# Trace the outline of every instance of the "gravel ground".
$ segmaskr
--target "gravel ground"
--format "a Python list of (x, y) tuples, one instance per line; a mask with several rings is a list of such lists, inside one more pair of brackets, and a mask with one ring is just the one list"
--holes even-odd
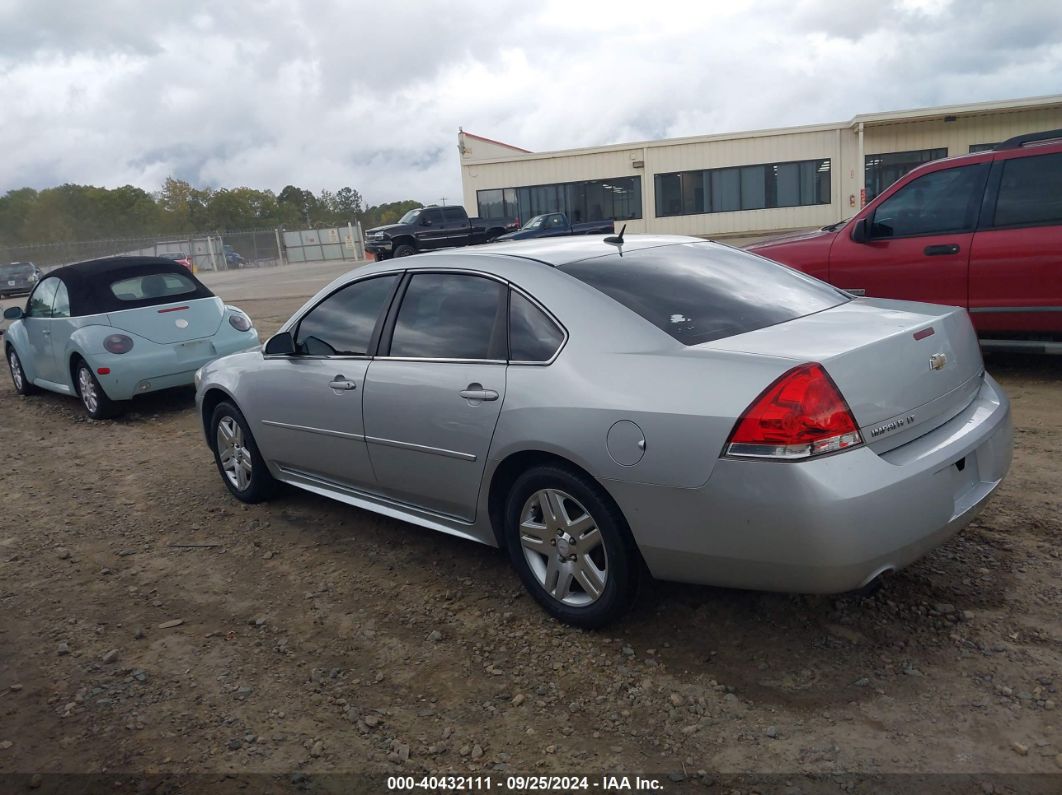
[[(647, 772), (703, 787), (722, 774), (970, 773), (978, 791), (1010, 791), (990, 774), (1062, 773), (1062, 556), (1058, 545), (1062, 516), (1062, 359), (1007, 356), (987, 360), (1015, 403), (1016, 449), (1012, 472), (978, 522), (927, 558), (894, 576), (872, 598), (794, 596), (648, 583), (633, 614), (605, 633), (582, 632), (553, 622), (533, 604), (499, 552), (291, 490), (266, 505), (243, 506), (227, 495), (203, 441), (189, 390), (140, 398), (124, 419), (88, 421), (73, 399), (49, 394), (19, 399), (6, 379), (0, 389), (0, 419), (7, 462), (0, 474), (0, 774), (50, 772), (159, 774), (179, 772), (309, 774), (345, 771), (495, 773)], [(252, 298), (238, 302), (270, 333), (303, 298)]]

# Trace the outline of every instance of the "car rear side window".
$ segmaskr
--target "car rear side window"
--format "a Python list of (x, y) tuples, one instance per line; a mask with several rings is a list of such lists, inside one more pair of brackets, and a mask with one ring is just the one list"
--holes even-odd
[(170, 273), (146, 273), (118, 280), (110, 283), (110, 291), (121, 302), (138, 302), (150, 300), (166, 299), (172, 297), (176, 298), (197, 292), (197, 286), (192, 280), (180, 274)]
[(1062, 153), (1056, 153), (1008, 160), (1004, 163), (993, 223), (995, 227), (1055, 224), (1062, 224)]
[(766, 259), (743, 251), (705, 242), (677, 244), (590, 259), (561, 266), (562, 271), (596, 288), (687, 346), (700, 344), (756, 330), (828, 309), (851, 300), (848, 295), (824, 283)]
[(510, 326), (509, 336), (510, 360), (516, 362), (545, 362), (552, 358), (563, 341), (564, 333), (542, 310), (518, 292), (512, 290), (510, 300), (509, 320)]
[(314, 356), (367, 355), (375, 327), (388, 302), (399, 275), (392, 274), (355, 282), (326, 297), (300, 321), (295, 336), (296, 351), (301, 354)]
[(461, 222), (465, 221), (467, 217), (461, 208), (455, 207), (443, 208), (443, 215), (446, 222)]
[(491, 279), (463, 274), (418, 273), (411, 278), (396, 319), (389, 354), (394, 357), (472, 360), (505, 359), (505, 285)]

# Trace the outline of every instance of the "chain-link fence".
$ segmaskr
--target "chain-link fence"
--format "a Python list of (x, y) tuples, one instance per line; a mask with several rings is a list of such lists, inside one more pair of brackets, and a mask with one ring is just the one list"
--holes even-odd
[(108, 256), (161, 256), (175, 259), (187, 258), (198, 271), (215, 271), (254, 267), (259, 268), (296, 263), (326, 260), (361, 260), (365, 255), (361, 228), (359, 224), (340, 228), (302, 230), (266, 229), (229, 232), (212, 235), (180, 235), (164, 234), (105, 240), (9, 245), (0, 244), (0, 262), (28, 261), (45, 270), (72, 263)]

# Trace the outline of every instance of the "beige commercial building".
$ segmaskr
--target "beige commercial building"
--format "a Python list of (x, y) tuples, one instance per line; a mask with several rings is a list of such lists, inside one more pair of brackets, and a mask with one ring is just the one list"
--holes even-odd
[(776, 232), (824, 226), (849, 216), (897, 178), (924, 161), (981, 150), (1019, 134), (1062, 128), (1062, 95), (860, 115), (846, 122), (545, 152), (532, 152), (463, 131), (459, 132), (464, 205), (470, 213), (486, 217), (519, 217), (523, 222), (542, 212), (565, 211), (575, 222), (612, 218), (627, 225), (627, 231), (697, 235), (724, 238), (752, 238)]

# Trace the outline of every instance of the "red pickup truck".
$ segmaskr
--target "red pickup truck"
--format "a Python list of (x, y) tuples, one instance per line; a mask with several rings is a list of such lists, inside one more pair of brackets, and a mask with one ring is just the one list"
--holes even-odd
[(1062, 353), (1062, 130), (1014, 137), (991, 150), (929, 162), (902, 177), (852, 218), (813, 232), (786, 236), (747, 246), (749, 250), (825, 280), (856, 295), (905, 299), (967, 307), (984, 348)]

